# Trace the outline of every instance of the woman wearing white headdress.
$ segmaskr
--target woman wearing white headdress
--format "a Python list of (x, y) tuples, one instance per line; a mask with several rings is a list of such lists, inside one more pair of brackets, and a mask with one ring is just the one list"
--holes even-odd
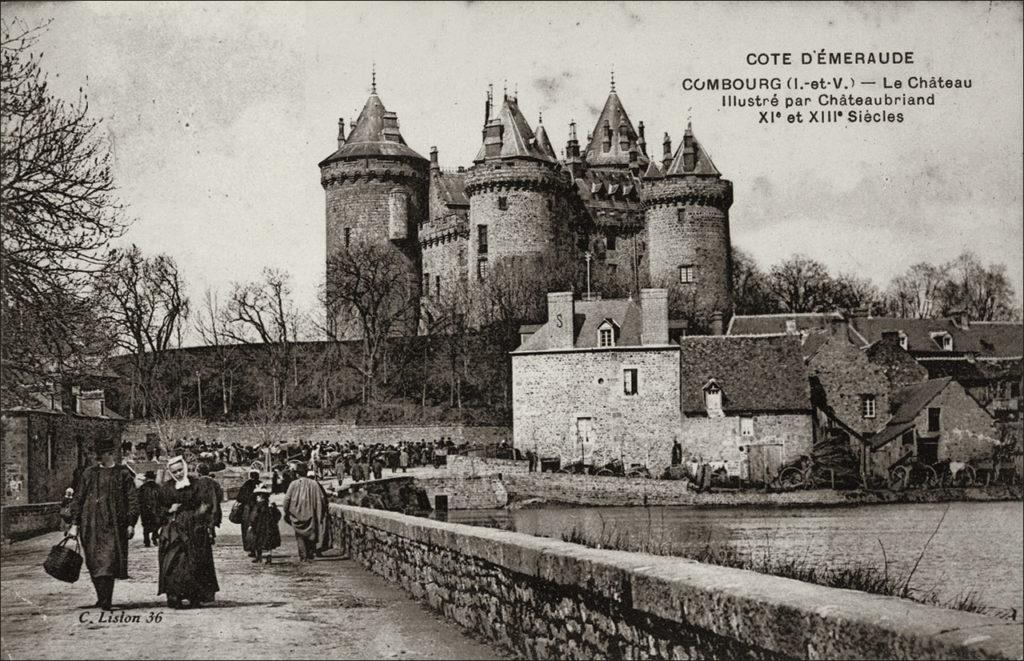
[(212, 525), (210, 505), (188, 477), (188, 465), (183, 457), (178, 456), (168, 460), (167, 469), (172, 479), (162, 486), (161, 503), (164, 514), (160, 537), (158, 594), (166, 594), (169, 607), (182, 608), (187, 600), (189, 606), (197, 606), (204, 602), (212, 601), (219, 588), (213, 563), (210, 532)]

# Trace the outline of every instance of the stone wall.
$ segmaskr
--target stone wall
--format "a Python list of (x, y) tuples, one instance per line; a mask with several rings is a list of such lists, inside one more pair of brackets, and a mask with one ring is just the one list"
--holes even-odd
[(934, 608), (895, 598), (823, 587), (797, 581), (674, 558), (596, 549), (517, 533), (454, 524), (350, 506), (331, 505), (336, 537), (351, 557), (375, 573), (395, 583), (455, 623), (526, 658), (736, 658), (759, 659), (806, 658), (966, 658), (1021, 658), (1023, 628), (989, 617)]
[[(679, 347), (647, 348), (513, 354), (513, 423), (515, 447), (522, 452), (532, 450), (542, 457), (559, 457), (563, 465), (581, 461), (593, 465), (602, 465), (621, 459), (627, 466), (634, 463), (646, 465), (654, 475), (659, 475), (670, 462), (673, 437), (680, 433)], [(624, 394), (623, 373), (624, 368), (638, 368), (638, 392), (633, 396)], [(590, 418), (590, 441), (582, 444), (577, 429), (579, 418)]]
[[(504, 427), (482, 427), (455, 425), (419, 425), (359, 426), (337, 422), (293, 422), (271, 423), (261, 426), (220, 423), (209, 424), (200, 419), (186, 418), (162, 422), (166, 435), (174, 441), (183, 437), (220, 441), (226, 444), (237, 442), (248, 445), (271, 441), (296, 444), (300, 439), (309, 442), (351, 442), (365, 444), (411, 442), (451, 437), (456, 444), (467, 442), (472, 445), (496, 446), (502, 439), (512, 439), (511, 429)], [(135, 443), (146, 441), (146, 433), (158, 433), (157, 425), (151, 421), (139, 420), (128, 424), (123, 437)]]
[(999, 437), (993, 419), (965, 390), (958, 382), (952, 380), (949, 385), (922, 410), (915, 421), (918, 438), (934, 435), (929, 433), (928, 408), (939, 408), (941, 436), (938, 448), (938, 461), (948, 460), (961, 462), (974, 461), (988, 461), (992, 459), (994, 447)]
[(15, 540), (27, 538), (35, 535), (58, 530), (61, 522), (59, 513), (60, 507), (60, 502), (25, 505), (5, 506), (0, 509), (0, 539), (5, 543)]
[(446, 464), (448, 474), (454, 476), (476, 476), (504, 474), (524, 474), (529, 472), (529, 463), (525, 460), (497, 459), (492, 458), (457, 455), (449, 455)]
[(749, 463), (751, 446), (769, 446), (772, 452), (778, 452), (778, 456), (773, 456), (773, 467), (790, 462), (802, 455), (809, 455), (813, 444), (813, 420), (809, 414), (764, 414), (752, 416), (754, 436), (741, 436), (740, 416), (727, 415), (721, 418), (712, 418), (697, 416), (684, 418), (680, 440), (683, 449), (684, 461), (715, 462), (736, 462), (741, 465)]
[(416, 479), (416, 485), (424, 489), (434, 510), (445, 509), (438, 506), (437, 496), (443, 496), (448, 510), (496, 509), (505, 507), (508, 503), (508, 493), (502, 481), (496, 477), (480, 476), (472, 477), (434, 478)]
[[(848, 340), (846, 323), (837, 323), (832, 326), (833, 333), (808, 362), (808, 372), (811, 377), (817, 377), (820, 381), (827, 399), (827, 404), (842, 422), (860, 434), (869, 435), (881, 430), (890, 416), (889, 381), (882, 367), (871, 362), (864, 352)], [(874, 395), (876, 404), (875, 416), (869, 419), (863, 415), (861, 395)]]

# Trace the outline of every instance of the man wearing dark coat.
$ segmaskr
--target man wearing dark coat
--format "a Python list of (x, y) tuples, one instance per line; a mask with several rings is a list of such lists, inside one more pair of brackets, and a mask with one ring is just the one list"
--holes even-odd
[(254, 493), (255, 489), (260, 483), (259, 479), (260, 475), (259, 471), (251, 470), (247, 479), (241, 486), (236, 496), (236, 500), (241, 510), (241, 528), (243, 544), (243, 548), (250, 556), (255, 557), (255, 549), (251, 548), (248, 532), (250, 515), (253, 507), (256, 503), (256, 498)]
[(134, 534), (134, 527), (139, 517), (139, 503), (133, 475), (127, 467), (116, 463), (114, 440), (102, 439), (96, 442), (95, 450), (99, 460), (98, 465), (89, 466), (82, 472), (72, 505), (73, 524), (67, 533), (68, 537), (79, 538), (97, 596), (96, 608), (112, 611), (112, 597), (115, 579), (128, 579), (128, 541)]
[(155, 536), (160, 526), (160, 486), (156, 484), (156, 472), (147, 470), (144, 475), (145, 481), (138, 489), (139, 507), (143, 529), (143, 538), (144, 546), (149, 547), (151, 543), (151, 536)]

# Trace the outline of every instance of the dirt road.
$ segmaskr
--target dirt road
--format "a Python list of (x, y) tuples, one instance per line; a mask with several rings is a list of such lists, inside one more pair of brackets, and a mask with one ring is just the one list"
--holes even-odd
[(94, 603), (95, 595), (85, 567), (80, 580), (71, 586), (48, 577), (40, 567), (50, 547), (62, 538), (57, 532), (4, 547), (0, 583), (0, 655), (4, 659), (41, 658), (53, 659), (170, 658), (182, 659), (397, 658), (501, 658), (500, 652), (471, 638), (388, 583), (349, 560), (331, 556), (299, 565), (291, 529), (282, 523), (282, 547), (271, 565), (254, 565), (241, 548), (240, 527), (224, 521), (214, 550), (220, 588), (215, 604), (198, 609), (172, 611), (156, 593), (157, 549), (142, 547), (141, 526), (130, 544), (130, 580), (116, 582), (113, 611), (102, 619), (97, 608), (80, 608)]

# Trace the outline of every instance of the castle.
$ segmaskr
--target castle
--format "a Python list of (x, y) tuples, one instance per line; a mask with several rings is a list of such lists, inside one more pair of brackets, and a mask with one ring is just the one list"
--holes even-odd
[[(663, 137), (661, 165), (649, 155), (643, 121), (635, 129), (618, 95), (613, 81), (604, 107), (583, 149), (571, 122), (563, 160), (558, 158), (541, 120), (533, 130), (520, 109), (517, 96), (504, 93), (498, 108), (492, 91), (487, 92), (481, 146), (472, 166), (453, 171), (440, 169), (437, 148), (431, 148), (429, 160), (410, 148), (402, 137), (396, 113), (386, 110), (374, 83), (369, 97), (346, 138), (344, 121), (339, 118), (338, 149), (319, 164), (326, 201), (326, 242), (328, 259), (359, 241), (387, 250), (408, 274), (412, 295), (427, 303), (455, 287), (472, 287), (486, 280), (489, 270), (504, 260), (555, 257), (559, 260), (593, 261), (594, 273), (623, 278), (635, 295), (642, 283), (673, 289), (706, 317), (730, 316), (731, 255), (728, 211), (732, 201), (732, 183), (724, 180), (688, 125), (675, 153), (668, 133)], [(357, 335), (343, 310), (332, 311), (341, 337)], [(416, 332), (418, 320), (410, 317), (408, 332)]]

